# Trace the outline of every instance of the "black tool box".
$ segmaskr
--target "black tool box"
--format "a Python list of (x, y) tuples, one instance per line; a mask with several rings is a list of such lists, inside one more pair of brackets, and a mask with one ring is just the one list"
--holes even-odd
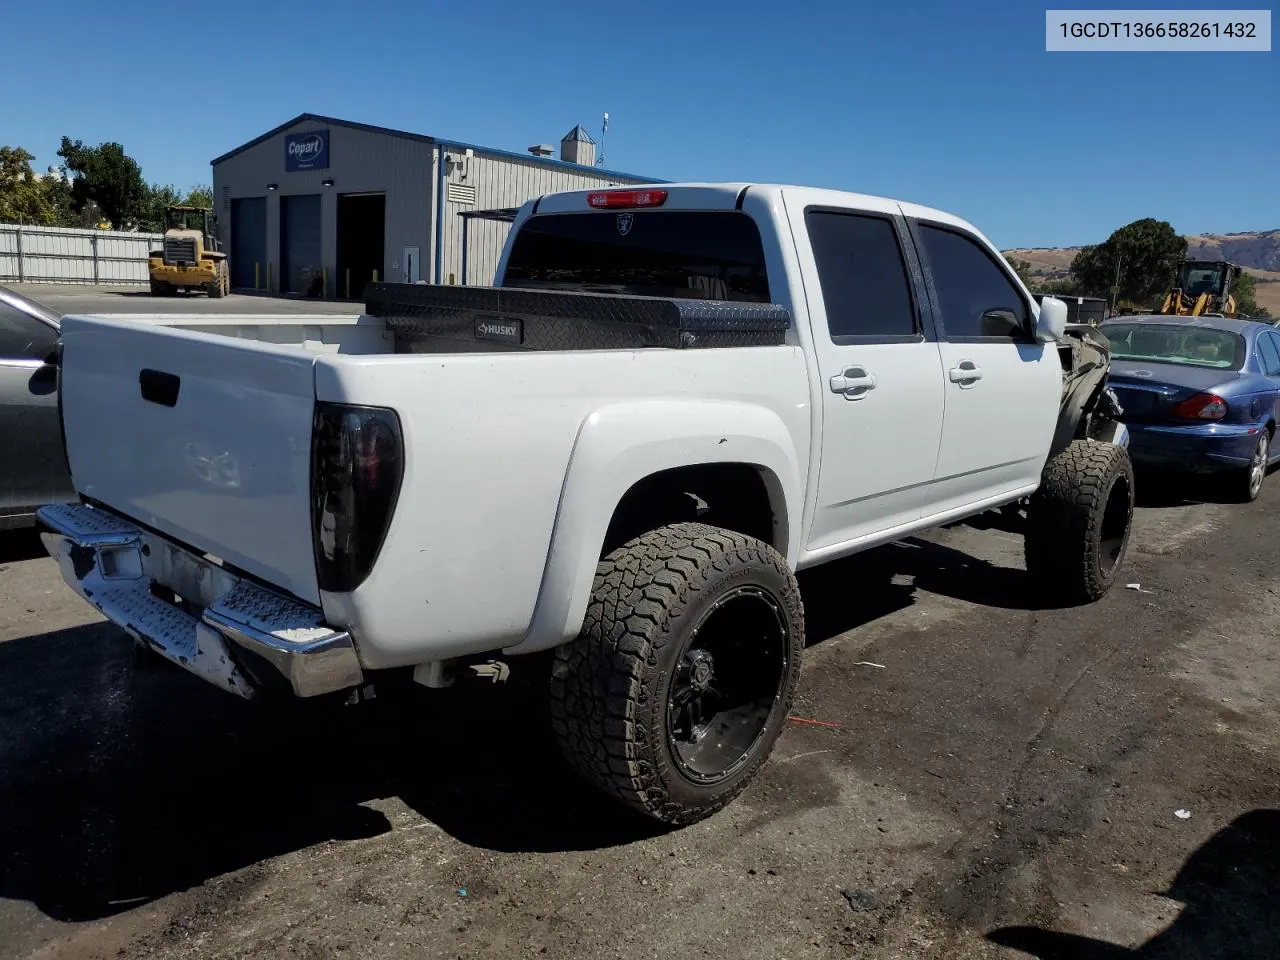
[(684, 349), (781, 345), (792, 322), (788, 311), (779, 305), (698, 299), (664, 298), (509, 288), (393, 283), (375, 283), (365, 287), (366, 313), (382, 320), (395, 335), (398, 352), (435, 352), (439, 350), (588, 350), (666, 348)]

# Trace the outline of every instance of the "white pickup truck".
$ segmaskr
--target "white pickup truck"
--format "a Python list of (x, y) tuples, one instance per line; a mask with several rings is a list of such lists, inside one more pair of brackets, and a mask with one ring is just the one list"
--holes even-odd
[(1056, 602), (1089, 602), (1109, 589), (1127, 546), (1134, 481), (1107, 376), (1108, 343), (1091, 328), (1067, 328), (1061, 301), (1035, 302), (990, 242), (966, 222), (933, 209), (851, 193), (773, 185), (691, 184), (549, 195), (520, 209), (491, 288), (373, 285), (357, 321), (269, 326), (272, 342), (241, 338), (245, 330), (209, 322), (200, 330), (71, 315), (62, 321), (60, 395), (66, 454), (80, 503), (43, 508), (44, 541), (72, 588), (141, 643), (232, 693), (361, 698), (381, 679), (409, 675), (430, 688), (472, 673), (549, 661), (551, 722), (567, 757), (584, 776), (615, 797), (667, 823), (691, 822), (729, 803), (768, 756), (794, 697), (806, 630), (796, 571), (1007, 504), (1026, 511), (1028, 585)]

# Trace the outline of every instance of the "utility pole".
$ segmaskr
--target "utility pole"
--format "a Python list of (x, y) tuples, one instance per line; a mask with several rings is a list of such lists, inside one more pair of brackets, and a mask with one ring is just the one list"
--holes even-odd
[(595, 164), (597, 166), (603, 166), (605, 161), (605, 138), (607, 134), (609, 122), (609, 115), (607, 111), (603, 113), (600, 147)]
[(1111, 291), (1111, 312), (1113, 316), (1116, 308), (1116, 300), (1120, 287), (1120, 282), (1121, 268), (1123, 260), (1123, 251), (1118, 251), (1117, 256), (1116, 269), (1114, 282)]

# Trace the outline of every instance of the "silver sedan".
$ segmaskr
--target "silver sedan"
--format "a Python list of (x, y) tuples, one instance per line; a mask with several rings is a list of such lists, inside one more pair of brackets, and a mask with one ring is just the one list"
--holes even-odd
[(59, 335), (60, 315), (6, 288), (0, 286), (0, 531), (34, 524), (36, 508), (45, 504), (76, 499), (65, 458), (58, 413), (56, 349)]

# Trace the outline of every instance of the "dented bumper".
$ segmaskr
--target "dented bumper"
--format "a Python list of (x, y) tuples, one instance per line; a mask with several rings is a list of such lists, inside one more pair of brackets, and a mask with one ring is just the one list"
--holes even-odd
[(324, 624), (322, 611), (256, 584), (214, 562), (108, 512), (82, 505), (61, 504), (43, 507), (38, 513), (44, 544), (61, 568), (64, 579), (77, 593), (132, 636), (177, 665), (227, 691), (246, 698), (284, 681), (295, 695), (306, 698), (360, 685), (362, 672), (351, 635)]

